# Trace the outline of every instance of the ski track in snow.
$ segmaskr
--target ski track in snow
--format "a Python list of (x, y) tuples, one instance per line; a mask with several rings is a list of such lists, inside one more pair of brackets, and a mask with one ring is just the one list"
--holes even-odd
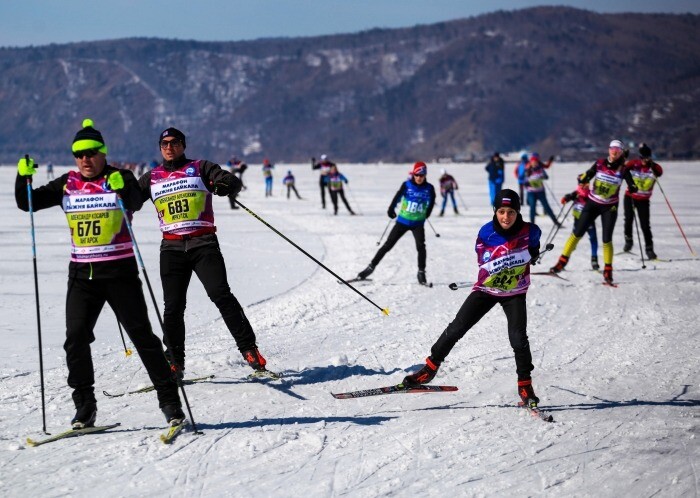
[[(652, 223), (656, 253), (672, 262), (648, 262), (644, 271), (636, 254), (615, 256), (616, 289), (602, 287), (602, 275), (589, 269), (589, 239), (582, 239), (561, 279), (534, 275), (528, 297), (528, 329), (535, 367), (533, 381), (543, 408), (552, 412), (556, 423), (543, 423), (517, 407), (516, 374), (502, 310), (497, 306), (458, 343), (433, 382), (459, 386), (455, 393), (418, 395), (408, 394), (336, 401), (329, 393), (393, 385), (422, 364), (431, 346), (456, 313), (471, 289), (448, 290), (447, 283), (476, 280), (474, 244), (478, 228), (492, 217), (482, 164), (442, 164), (459, 182), (466, 209), (430, 219), (440, 238), (426, 225), (429, 289), (416, 284), (416, 249), (408, 233), (383, 260), (369, 281), (352, 285), (391, 314), (387, 317), (244, 211), (230, 211), (227, 199), (215, 199), (216, 223), (233, 293), (244, 305), (270, 369), (285, 375), (280, 381), (247, 381), (250, 370), (196, 277), (188, 293), (186, 378), (214, 374), (215, 379), (185, 387), (201, 436), (185, 431), (169, 447), (157, 439), (166, 428), (153, 392), (108, 399), (100, 393), (137, 389), (150, 383), (137, 356), (125, 357), (113, 313), (106, 307), (96, 327), (93, 350), (99, 423), (122, 422), (120, 428), (29, 449), (24, 439), (41, 437), (41, 410), (29, 216), (16, 209), (11, 187), (0, 193), (0, 211), (5, 213), (0, 242), (0, 279), (4, 361), (0, 368), (0, 495), (5, 496), (92, 496), (98, 487), (102, 496), (303, 496), (314, 497), (433, 496), (450, 492), (468, 496), (538, 495), (571, 496), (698, 496), (698, 408), (700, 263), (692, 258), (658, 189), (652, 200)], [(320, 208), (316, 174), (306, 165), (277, 165), (274, 197), (266, 200), (259, 168), (254, 165), (247, 171), (241, 201), (343, 278), (351, 278), (370, 262), (386, 224), (386, 205), (405, 178), (409, 165), (348, 165), (340, 168), (350, 181), (353, 208), (359, 201), (362, 217)], [(73, 414), (62, 347), (69, 238), (63, 213), (56, 208), (35, 213), (45, 372), (47, 429), (54, 434), (64, 430)], [(692, 192), (700, 191), (699, 163), (661, 163), (667, 170), (661, 182), (692, 245), (700, 249), (700, 225)], [(158, 267), (159, 236), (151, 204), (134, 217), (134, 229), (158, 303), (162, 303)], [(590, 164), (554, 164), (549, 185), (560, 196), (574, 189), (576, 175)], [(285, 169), (293, 169), (304, 201), (287, 200), (279, 184)], [(555, 261), (572, 226), (570, 218), (555, 240), (555, 249), (532, 271), (546, 271)], [(7, 187), (14, 181), (15, 167), (2, 167), (0, 177)], [(619, 213), (614, 242), (621, 248), (623, 216)], [(428, 180), (437, 185), (439, 165), (430, 165)], [(549, 218), (536, 218), (546, 236), (552, 226)], [(159, 336), (158, 323), (147, 293), (152, 323)], [(35, 185), (45, 182), (40, 169)], [(515, 187), (508, 173), (506, 187)]]

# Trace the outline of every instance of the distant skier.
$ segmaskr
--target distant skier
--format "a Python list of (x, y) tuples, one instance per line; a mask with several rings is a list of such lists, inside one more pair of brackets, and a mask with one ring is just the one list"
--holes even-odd
[[(231, 173), (237, 176), (241, 183), (241, 190), (245, 190), (246, 188), (242, 180), (243, 174), (248, 167), (246, 163), (234, 156), (234, 158), (226, 163), (229, 168)], [(232, 209), (239, 209), (239, 207), (236, 203), (236, 199), (240, 192), (236, 190), (231, 192), (228, 197)]]
[(488, 173), (491, 206), (494, 205), (496, 196), (501, 189), (504, 181), (504, 162), (499, 153), (495, 151), (489, 162), (486, 166), (485, 169)]
[(273, 180), (273, 176), (272, 171), (274, 167), (266, 157), (263, 161), (262, 171), (265, 182), (265, 197), (272, 197)]
[(657, 178), (663, 175), (663, 168), (652, 159), (652, 151), (648, 145), (644, 143), (639, 148), (640, 158), (629, 161), (626, 165), (638, 190), (632, 194), (628, 188), (623, 199), (624, 213), (624, 233), (625, 239), (624, 252), (632, 251), (633, 241), (633, 232), (632, 228), (635, 210), (638, 217), (639, 226), (643, 234), (645, 243), (645, 251), (648, 258), (652, 260), (658, 258), (654, 251), (653, 238), (650, 223), (650, 201)]
[[(418, 268), (417, 279), (420, 284), (427, 285), (426, 272), (425, 273), (427, 255), (425, 241), (424, 223), (429, 218), (434, 206), (436, 196), (434, 187), (426, 180), (427, 168), (425, 162), (415, 162), (412, 172), (412, 178), (404, 182), (393, 198), (389, 206), (387, 214), (392, 219), (396, 218), (396, 222), (388, 236), (386, 241), (379, 249), (369, 265), (357, 275), (359, 279), (366, 279), (375, 269), (381, 260), (393, 247), (406, 232), (411, 231), (414, 237), (418, 256)], [(398, 217), (395, 208), (399, 200), (401, 204)]]
[(55, 178), (54, 173), (54, 167), (52, 163), (50, 161), (47, 165), (46, 169), (47, 175), (47, 180), (53, 179)]
[(315, 158), (312, 158), (312, 170), (320, 170), (319, 182), (319, 186), (321, 195), (322, 207), (324, 210), (326, 207), (326, 190), (328, 187), (328, 177), (331, 167), (335, 165), (335, 163), (331, 162), (328, 158), (326, 154), (323, 154), (319, 163), (315, 163)]
[(440, 184), (440, 190), (442, 198), (442, 203), (441, 210), (439, 214), (440, 217), (444, 216), (444, 212), (447, 204), (448, 197), (450, 197), (455, 214), (459, 214), (455, 198), (454, 191), (458, 189), (458, 185), (453, 176), (448, 174), (445, 169), (441, 169), (441, 176), (439, 180)]
[(529, 159), (527, 154), (523, 153), (521, 156), (520, 160), (515, 167), (514, 174), (518, 182), (519, 192), (519, 196), (525, 202), (522, 204), (527, 204), (526, 196), (524, 198), (524, 189), (527, 182), (526, 175), (526, 169)]
[(545, 212), (552, 220), (555, 225), (560, 225), (550, 206), (546, 196), (545, 186), (544, 182), (549, 178), (546, 171), (551, 165), (553, 158), (551, 156), (547, 163), (543, 163), (540, 159), (538, 153), (533, 153), (527, 165), (525, 174), (526, 178), (527, 202), (530, 208), (530, 222), (535, 223), (536, 207), (537, 202), (541, 203)]
[(629, 171), (624, 165), (626, 156), (629, 152), (624, 150), (624, 144), (619, 140), (614, 140), (609, 143), (608, 156), (597, 160), (590, 169), (579, 177), (580, 183), (589, 183), (589, 197), (581, 212), (577, 226), (566, 242), (559, 260), (549, 271), (559, 273), (565, 268), (571, 255), (585, 232), (598, 216), (601, 216), (604, 266), (603, 276), (606, 284), (613, 284), (613, 256), (614, 252), (612, 240), (618, 212), (619, 193), (623, 179), (627, 182), (629, 191), (634, 194), (638, 190)]
[(355, 215), (355, 213), (349, 205), (345, 197), (343, 185), (348, 183), (348, 179), (342, 174), (338, 170), (336, 165), (332, 165), (328, 175), (328, 183), (329, 191), (334, 210), (334, 215), (337, 215), (338, 209), (338, 198), (340, 198), (351, 215)]
[(295, 178), (291, 170), (288, 170), (287, 175), (283, 178), (283, 183), (287, 188), (287, 199), (289, 199), (291, 191), (293, 191), (298, 199), (302, 199), (297, 190), (295, 186)]
[(539, 255), (541, 231), (537, 225), (524, 222), (520, 213), (520, 201), (517, 193), (509, 189), (503, 189), (496, 195), (493, 219), (480, 228), (475, 247), (479, 269), (477, 281), (452, 322), (446, 328), (434, 344), (424, 366), (418, 371), (405, 377), (402, 382), (405, 387), (414, 387), (432, 381), (441, 365), (458, 341), (496, 305), (500, 304), (506, 315), (509, 340), (514, 353), (518, 380), (517, 391), (523, 403), (534, 408), (540, 402), (532, 386), (531, 373), (534, 369), (527, 331), (526, 293), (530, 284), (530, 265), (535, 263)]

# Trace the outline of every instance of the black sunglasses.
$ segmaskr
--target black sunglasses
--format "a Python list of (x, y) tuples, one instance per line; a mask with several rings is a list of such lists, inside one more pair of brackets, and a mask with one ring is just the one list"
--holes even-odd
[(160, 143), (160, 147), (161, 149), (165, 149), (169, 146), (172, 148), (178, 147), (182, 145), (182, 141), (178, 139), (172, 139), (174, 140), (166, 141), (161, 141)]
[(97, 149), (88, 149), (84, 150), (73, 152), (73, 156), (78, 159), (83, 159), (81, 158), (85, 157), (91, 158), (98, 154), (99, 150)]

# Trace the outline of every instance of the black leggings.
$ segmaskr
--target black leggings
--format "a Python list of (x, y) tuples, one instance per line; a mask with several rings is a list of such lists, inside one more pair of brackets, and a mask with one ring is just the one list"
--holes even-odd
[(255, 348), (256, 338), (252, 327), (239, 303), (232, 293), (228, 284), (225, 264), (218, 245), (207, 245), (184, 251), (163, 250), (160, 254), (160, 271), (164, 296), (164, 341), (170, 352), (178, 362), (184, 360), (185, 350), (185, 331), (184, 314), (186, 306), (186, 295), (193, 271), (202, 283), (209, 298), (215, 304), (241, 352)]
[(633, 240), (633, 222), (634, 218), (633, 205), (635, 209), (639, 226), (643, 234), (646, 248), (653, 249), (653, 240), (650, 225), (650, 202), (648, 199), (644, 200), (636, 200), (629, 196), (625, 196), (623, 201), (624, 209), (624, 235), (626, 239)]
[(354, 213), (353, 212), (347, 201), (343, 190), (333, 191), (335, 190), (329, 190), (330, 195), (332, 203), (334, 208), (334, 212), (337, 213), (338, 209), (338, 196), (342, 200), (345, 206), (350, 213)]
[(394, 246), (398, 241), (406, 232), (411, 231), (414, 237), (416, 248), (418, 252), (418, 271), (424, 271), (426, 266), (427, 253), (426, 253), (424, 225), (408, 226), (397, 222), (394, 226), (389, 234), (385, 243), (380, 248), (370, 263), (376, 267), (381, 260)]
[(607, 205), (600, 204), (588, 199), (582, 210), (580, 217), (572, 233), (579, 239), (585, 234), (589, 227), (599, 215), (601, 217), (602, 231), (602, 243), (607, 243), (612, 242), (613, 234), (614, 229), (618, 213), (617, 204)]
[(441, 362), (445, 359), (456, 344), (477, 322), (497, 304), (501, 305), (507, 317), (509, 342), (515, 354), (516, 370), (519, 380), (526, 380), (531, 378), (530, 373), (534, 370), (527, 332), (526, 294), (521, 294), (513, 296), (499, 297), (475, 290), (466, 299), (454, 319), (443, 332), (431, 349), (431, 356), (434, 361)]
[(90, 344), (95, 341), (94, 328), (105, 302), (109, 304), (135, 347), (157, 392), (160, 407), (169, 404), (180, 404), (177, 387), (170, 375), (169, 367), (163, 352), (161, 341), (152, 331), (148, 316), (141, 282), (136, 274), (119, 278), (91, 280), (79, 279), (69, 279), (66, 301), (66, 339), (64, 346), (68, 370), (68, 385), (74, 389), (73, 398), (77, 406), (94, 401), (94, 371)]

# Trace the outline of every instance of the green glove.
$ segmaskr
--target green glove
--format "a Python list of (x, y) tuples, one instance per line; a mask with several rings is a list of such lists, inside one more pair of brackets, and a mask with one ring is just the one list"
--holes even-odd
[(124, 188), (124, 179), (119, 171), (114, 171), (108, 175), (107, 181), (110, 189), (115, 191)]
[(24, 158), (19, 159), (17, 169), (18, 167), (18, 172), (20, 176), (33, 176), (36, 172), (36, 165), (33, 159), (29, 158), (28, 164), (26, 159)]

